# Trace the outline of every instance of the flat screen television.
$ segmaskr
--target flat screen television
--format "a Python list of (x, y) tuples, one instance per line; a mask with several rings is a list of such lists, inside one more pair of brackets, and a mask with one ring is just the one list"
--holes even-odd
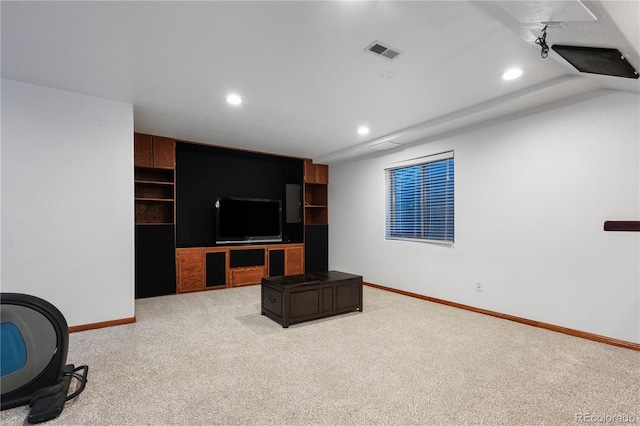
[(281, 200), (247, 198), (235, 198), (221, 197), (216, 200), (215, 206), (216, 216), (216, 244), (252, 243), (273, 242), (282, 242), (282, 204)]

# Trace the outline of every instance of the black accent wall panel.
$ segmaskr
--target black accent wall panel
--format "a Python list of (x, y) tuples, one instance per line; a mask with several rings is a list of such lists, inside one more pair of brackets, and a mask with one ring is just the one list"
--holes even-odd
[(176, 282), (174, 234), (173, 225), (135, 225), (135, 298), (143, 298), (176, 293)]
[(243, 267), (260, 266), (265, 264), (265, 251), (262, 247), (258, 249), (232, 250), (230, 252), (230, 267), (233, 268)]
[(307, 273), (328, 271), (328, 225), (307, 225), (305, 228), (305, 272)]
[[(215, 200), (219, 197), (279, 199), (285, 206), (287, 184), (303, 185), (303, 159), (297, 159), (182, 142), (176, 142), (176, 247), (215, 246)], [(283, 211), (283, 243), (302, 243), (303, 233), (303, 223), (285, 223), (286, 215)]]
[(213, 253), (206, 253), (206, 286), (209, 287), (226, 285), (226, 252), (215, 252)]
[(285, 250), (269, 250), (269, 276), (279, 276), (285, 274), (284, 267), (284, 260)]

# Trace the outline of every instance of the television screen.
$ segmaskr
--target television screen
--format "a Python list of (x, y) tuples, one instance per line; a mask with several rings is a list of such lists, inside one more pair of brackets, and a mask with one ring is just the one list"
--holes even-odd
[(269, 242), (282, 242), (282, 204), (280, 200), (237, 198), (218, 198), (215, 203), (216, 217), (216, 243)]

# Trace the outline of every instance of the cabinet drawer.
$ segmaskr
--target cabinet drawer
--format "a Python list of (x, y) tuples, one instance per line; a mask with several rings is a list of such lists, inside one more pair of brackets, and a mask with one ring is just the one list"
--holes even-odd
[(262, 277), (266, 276), (265, 266), (260, 266), (258, 267), (236, 268), (230, 269), (231, 275), (231, 282), (233, 286), (237, 286), (255, 284), (260, 284)]

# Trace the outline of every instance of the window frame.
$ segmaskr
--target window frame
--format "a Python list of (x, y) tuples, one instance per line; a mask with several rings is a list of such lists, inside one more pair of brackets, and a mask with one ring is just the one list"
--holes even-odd
[[(455, 244), (455, 163), (454, 150), (425, 156), (386, 165), (384, 169), (385, 190), (384, 235), (385, 240), (392, 241), (404, 241), (437, 244), (451, 246)], [(419, 232), (414, 229), (413, 236), (402, 235), (401, 233), (394, 233), (391, 227), (399, 225), (393, 216), (398, 216), (397, 210), (393, 210), (393, 204), (392, 199), (397, 198), (397, 194), (392, 192), (392, 173), (402, 169), (414, 168), (420, 165), (420, 178), (416, 180), (418, 188), (421, 207), (419, 211), (420, 217), (417, 222), (408, 223), (413, 226), (418, 225)], [(438, 183), (446, 192), (444, 203), (444, 207), (440, 205), (436, 207), (445, 208), (444, 213), (439, 217), (444, 217), (444, 224), (441, 238), (435, 235), (436, 231), (432, 228), (437, 219), (425, 219), (429, 214), (429, 209), (435, 209), (433, 204), (426, 208), (427, 203), (425, 198), (428, 194), (429, 189), (425, 186), (425, 172), (429, 164), (442, 162), (447, 161), (446, 178), (444, 183)], [(419, 233), (423, 233), (424, 237), (414, 235)], [(444, 200), (436, 200), (441, 202)]]

